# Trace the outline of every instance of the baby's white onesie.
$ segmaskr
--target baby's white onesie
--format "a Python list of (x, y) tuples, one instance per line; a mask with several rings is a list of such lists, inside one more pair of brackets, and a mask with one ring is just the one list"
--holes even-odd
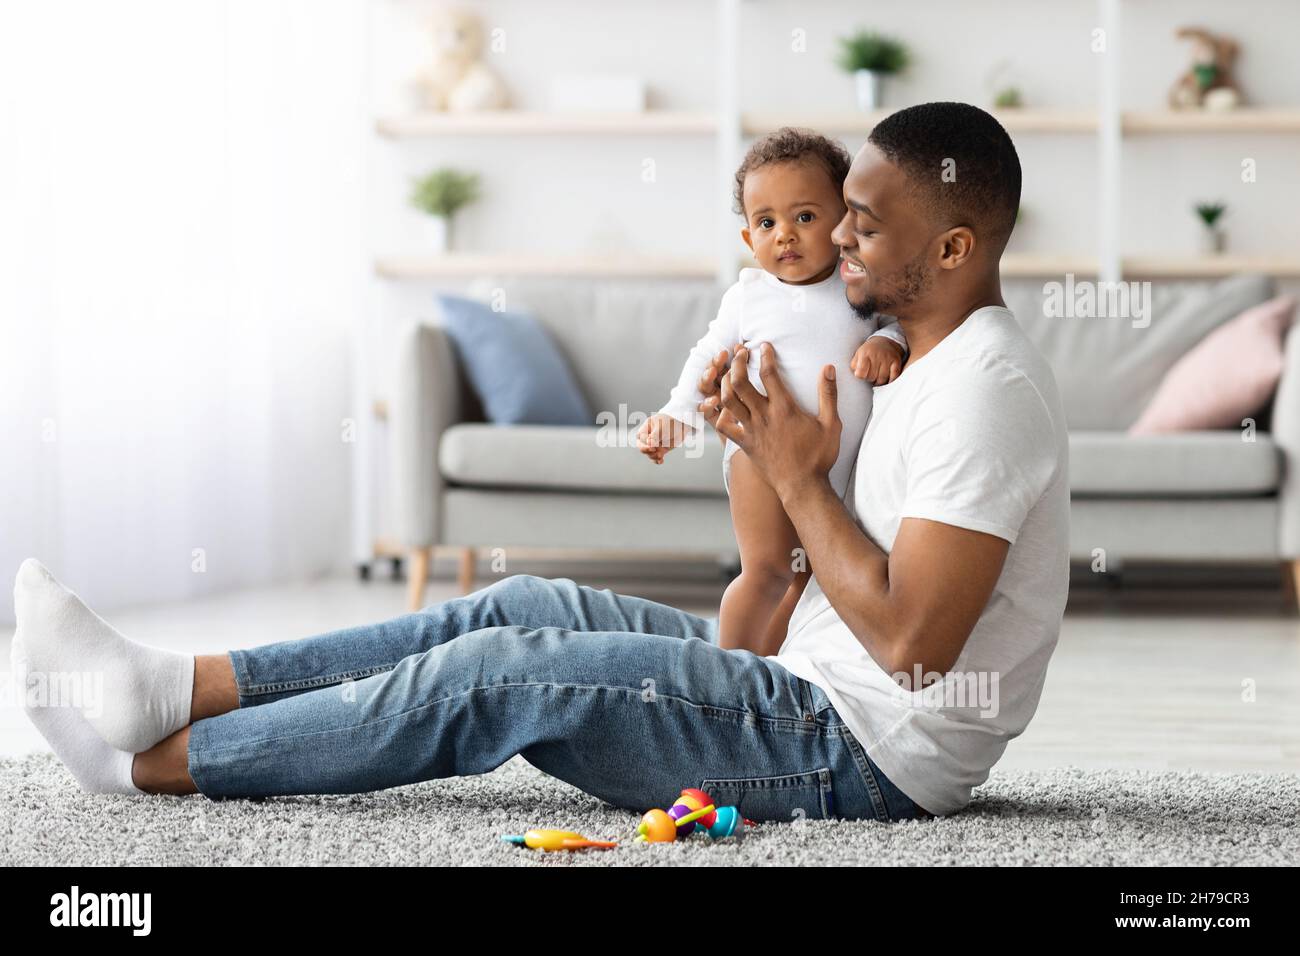
[[(821, 369), (828, 364), (835, 365), (838, 390), (837, 410), (843, 424), (838, 458), (829, 475), (835, 493), (843, 496), (872, 408), (872, 385), (854, 376), (849, 365), (858, 347), (871, 335), (884, 335), (906, 348), (906, 338), (891, 317), (883, 317), (888, 324), (882, 326), (877, 317), (861, 318), (848, 303), (838, 271), (818, 284), (788, 285), (760, 268), (744, 268), (737, 282), (724, 293), (717, 315), (690, 354), (678, 382), (660, 413), (699, 429), (706, 423), (697, 408), (704, 398), (697, 385), (713, 357), (741, 342), (750, 347), (749, 379), (765, 395), (759, 369), (761, 358), (756, 346), (763, 341), (772, 344), (783, 380), (804, 410), (817, 414)], [(724, 483), (729, 473), (729, 461), (738, 447), (728, 440), (724, 453)]]

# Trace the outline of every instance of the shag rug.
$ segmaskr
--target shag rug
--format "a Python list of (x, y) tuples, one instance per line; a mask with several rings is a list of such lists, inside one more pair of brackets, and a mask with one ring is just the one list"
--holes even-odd
[[(1080, 770), (995, 772), (964, 811), (946, 818), (897, 824), (807, 820), (759, 826), (739, 842), (713, 843), (701, 835), (672, 844), (634, 844), (637, 815), (613, 808), (539, 772), (518, 758), (488, 775), (428, 782), (371, 794), (211, 801), (203, 797), (91, 796), (83, 793), (50, 753), (0, 760), (0, 865), (424, 865), (639, 866), (678, 865), (1294, 865), (1300, 858), (1300, 775)], [(592, 838), (621, 841), (615, 850), (548, 854), (507, 845), (499, 837), (534, 827), (576, 830)]]

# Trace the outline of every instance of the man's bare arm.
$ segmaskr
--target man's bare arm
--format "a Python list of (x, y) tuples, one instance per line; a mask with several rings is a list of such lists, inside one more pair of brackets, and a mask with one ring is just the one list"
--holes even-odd
[(830, 603), (871, 656), (888, 673), (945, 672), (952, 667), (993, 591), (1009, 547), (1002, 538), (922, 519), (903, 519), (889, 556), (865, 536), (831, 487), (827, 475), (838, 453), (840, 424), (835, 408), (836, 392), (833, 367), (827, 366), (821, 384), (820, 409), (816, 418), (802, 411), (781, 381), (770, 346), (764, 346), (762, 376), (768, 395), (764, 398), (748, 380), (744, 351), (736, 353), (730, 373), (722, 379), (722, 404), (737, 421), (724, 423), (720, 430), (744, 449), (781, 498)]
[(823, 590), (834, 609), (875, 661), (890, 675), (950, 671), (991, 595), (1009, 548), (1002, 538), (915, 517), (902, 519), (891, 553), (887, 555), (863, 533), (827, 482), (794, 496), (785, 505)]

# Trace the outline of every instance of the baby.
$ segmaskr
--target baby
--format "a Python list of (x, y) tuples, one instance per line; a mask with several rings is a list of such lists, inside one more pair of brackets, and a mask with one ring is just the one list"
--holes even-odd
[[(717, 354), (743, 344), (750, 349), (749, 380), (765, 395), (759, 372), (759, 342), (772, 344), (783, 381), (804, 410), (817, 414), (820, 373), (826, 364), (836, 365), (837, 381), (848, 381), (849, 371), (871, 384), (841, 388), (837, 406), (842, 425), (840, 452), (828, 478), (842, 498), (872, 407), (872, 385), (888, 384), (900, 373), (907, 342), (895, 323), (881, 327), (876, 317), (863, 321), (847, 302), (839, 270), (839, 250), (830, 235), (846, 212), (841, 191), (851, 158), (841, 145), (810, 131), (785, 127), (754, 143), (736, 173), (735, 202), (746, 223), (740, 234), (762, 268), (745, 268), (723, 296), (718, 313), (692, 351), (665, 407), (645, 422), (637, 434), (638, 449), (658, 464), (695, 429), (703, 428), (701, 383)], [(778, 497), (737, 446), (727, 440), (724, 455), (724, 475), (741, 562), (741, 572), (724, 593), (719, 620), (719, 645), (775, 654), (776, 650), (760, 647), (773, 616), (800, 568), (798, 539)]]

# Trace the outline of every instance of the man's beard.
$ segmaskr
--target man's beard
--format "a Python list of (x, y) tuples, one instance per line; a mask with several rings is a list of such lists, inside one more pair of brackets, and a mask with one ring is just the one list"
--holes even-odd
[(864, 319), (879, 314), (898, 315), (898, 310), (914, 302), (928, 291), (933, 277), (925, 266), (925, 252), (923, 251), (897, 271), (879, 281), (884, 288), (877, 294), (868, 296), (862, 303), (850, 303), (855, 312)]

